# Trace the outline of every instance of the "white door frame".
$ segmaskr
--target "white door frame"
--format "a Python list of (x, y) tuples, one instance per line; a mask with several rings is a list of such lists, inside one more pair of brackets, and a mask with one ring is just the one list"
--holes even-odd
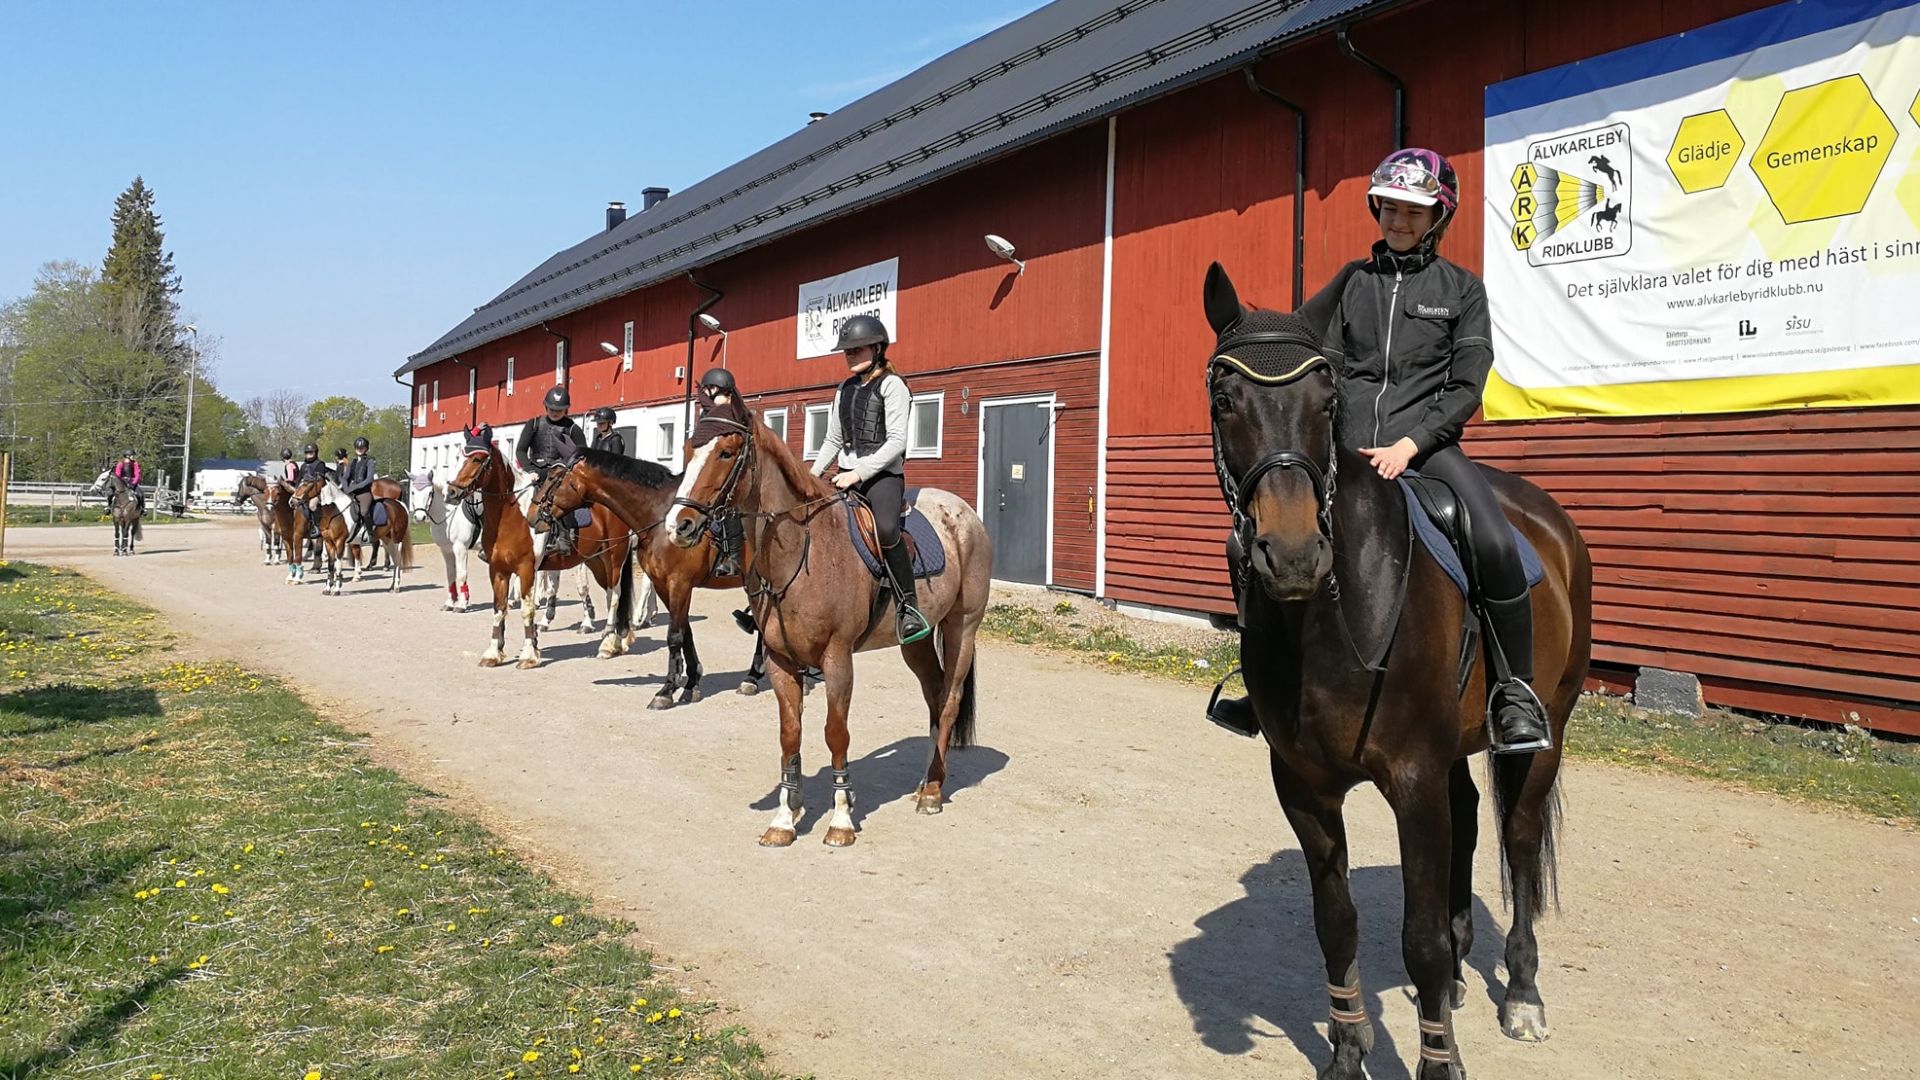
[(984, 520), (985, 461), (986, 457), (985, 434), (987, 410), (994, 407), (1018, 405), (1046, 405), (1048, 414), (1047, 438), (1049, 455), (1048, 488), (1045, 494), (1045, 562), (1044, 585), (1051, 586), (1054, 580), (1054, 555), (1055, 493), (1056, 488), (1055, 465), (1057, 442), (1053, 428), (1059, 409), (1056, 392), (980, 400), (978, 404), (979, 420), (976, 494), (975, 507), (981, 507)]

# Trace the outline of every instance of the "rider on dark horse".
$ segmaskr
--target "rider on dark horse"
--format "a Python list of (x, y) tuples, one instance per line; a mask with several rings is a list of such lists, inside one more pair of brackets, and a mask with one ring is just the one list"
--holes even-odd
[(343, 466), (339, 483), (341, 490), (356, 502), (357, 517), (353, 534), (369, 543), (373, 542), (372, 527), (372, 486), (376, 476), (375, 462), (370, 455), (370, 441), (363, 436), (354, 439), (355, 456)]
[(144, 495), (141, 489), (142, 469), (134, 450), (128, 450), (112, 468), (112, 475), (118, 478), (130, 488), (134, 495), (138, 512), (144, 516)]
[(591, 448), (626, 457), (628, 452), (624, 442), (624, 437), (612, 427), (616, 418), (616, 412), (611, 408), (603, 406), (595, 410), (592, 415), (594, 426)]
[[(569, 418), (570, 397), (565, 386), (556, 386), (544, 396), (544, 415), (527, 422), (515, 452), (516, 462), (521, 471), (533, 474), (539, 480), (544, 480), (550, 471), (560, 465), (576, 450), (588, 445), (585, 435), (578, 423)], [(573, 551), (575, 528), (569, 520), (554, 521), (548, 534), (547, 552), (561, 554)], [(539, 488), (537, 481), (529, 491)]]
[(910, 556), (902, 539), (905, 504), (904, 464), (912, 396), (904, 380), (892, 367), (886, 352), (890, 341), (886, 327), (876, 316), (854, 315), (841, 324), (836, 349), (842, 352), (852, 375), (838, 389), (823, 442), (811, 469), (820, 476), (837, 463), (841, 471), (832, 480), (839, 489), (857, 489), (870, 505), (884, 558), (895, 593), (899, 642), (905, 646), (931, 634), (931, 628), (919, 610)]
[[(1328, 327), (1323, 352), (1339, 369), (1339, 440), (1368, 459), (1380, 476), (1391, 481), (1410, 469), (1445, 482), (1456, 493), (1472, 521), (1498, 524), (1474, 529), (1474, 564), (1489, 628), (1512, 676), (1490, 692), (1491, 737), (1494, 753), (1531, 753), (1551, 747), (1545, 709), (1532, 687), (1532, 609), (1520, 556), (1503, 512), (1484, 474), (1457, 445), (1465, 424), (1479, 408), (1493, 359), (1485, 287), (1474, 274), (1436, 254), (1458, 204), (1458, 181), (1452, 165), (1432, 150), (1409, 148), (1391, 153), (1373, 173), (1367, 201), (1383, 235), (1368, 257), (1343, 269), (1337, 309)], [(1221, 698), (1208, 714), (1216, 723), (1250, 737), (1260, 730), (1247, 700)], [(1240, 562), (1230, 541), (1229, 565)]]
[[(698, 387), (703, 401), (701, 414), (690, 437), (691, 444), (698, 447), (730, 431), (739, 431), (752, 420), (741, 400), (735, 379), (730, 370), (716, 367), (703, 374)], [(710, 516), (713, 537), (717, 553), (710, 573), (715, 577), (737, 577), (742, 573), (743, 526), (738, 513), (725, 512)]]

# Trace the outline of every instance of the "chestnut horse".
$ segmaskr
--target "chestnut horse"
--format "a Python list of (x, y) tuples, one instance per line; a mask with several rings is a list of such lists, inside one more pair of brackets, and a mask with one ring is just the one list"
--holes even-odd
[[(815, 477), (780, 437), (767, 437), (756, 418), (695, 448), (668, 521), (674, 541), (687, 546), (700, 542), (711, 514), (739, 513), (748, 539), (747, 593), (766, 641), (781, 718), (781, 797), (773, 820), (760, 840), (764, 846), (791, 845), (801, 811), (802, 667), (821, 670), (827, 690), (826, 742), (832, 758), (834, 806), (823, 841), (841, 847), (856, 840), (850, 810), (853, 794), (847, 770), (854, 653), (897, 644), (894, 602), (857, 553), (842, 494)], [(930, 760), (915, 800), (919, 813), (938, 813), (943, 805), (948, 751), (971, 744), (975, 710), (975, 643), (991, 594), (992, 543), (979, 517), (959, 495), (926, 487), (914, 494), (912, 507), (931, 523), (945, 552), (946, 571), (922, 583), (919, 608), (938, 632), (900, 650), (919, 682), (929, 711)]]
[(266, 478), (256, 475), (242, 477), (236, 488), (234, 499), (236, 505), (244, 502), (253, 504), (258, 524), (260, 544), (264, 554), (263, 565), (271, 565), (286, 558), (284, 542), (277, 525), (272, 500), (275, 490)]
[[(699, 685), (704, 673), (694, 643), (688, 613), (695, 588), (728, 590), (742, 587), (741, 578), (711, 575), (716, 552), (710, 541), (683, 547), (673, 542), (662, 527), (682, 478), (661, 465), (597, 450), (581, 449), (550, 477), (534, 496), (534, 528), (544, 533), (557, 513), (571, 512), (581, 506), (607, 507), (639, 537), (639, 562), (669, 612), (667, 678), (647, 708), (660, 710), (701, 700)], [(765, 642), (763, 634), (758, 638), (748, 673), (737, 690), (741, 695), (753, 696), (764, 673)]]
[[(358, 578), (358, 545), (348, 545), (353, 500), (326, 477), (307, 480), (293, 491), (294, 497), (303, 507), (316, 496), (321, 500), (317, 515), (320, 537), (326, 548), (328, 578), (322, 594), (339, 595), (343, 592), (344, 582), (339, 563), (350, 547)], [(387, 555), (390, 571), (389, 592), (398, 592), (401, 570), (412, 566), (412, 546), (409, 517), (404, 505), (388, 498), (379, 498), (377, 502), (386, 503), (387, 522), (383, 525), (370, 526), (371, 535)]]
[(469, 498), (482, 499), (482, 522), (479, 550), (490, 569), (494, 615), (492, 643), (480, 660), (481, 666), (492, 667), (504, 664), (505, 623), (513, 584), (517, 582), (523, 610), (523, 647), (516, 666), (525, 670), (540, 665), (535, 582), (536, 571), (564, 570), (585, 563), (602, 587), (618, 595), (611, 603), (612, 614), (597, 654), (606, 659), (625, 653), (632, 639), (631, 623), (633, 575), (630, 571), (633, 536), (611, 511), (595, 507), (591, 524), (576, 531), (574, 552), (547, 555), (544, 536), (536, 537), (521, 510), (512, 467), (489, 438), (486, 450), (469, 449), (458, 473), (445, 487), (447, 501), (457, 504)]
[[(1357, 917), (1348, 886), (1348, 852), (1342, 809), (1347, 791), (1369, 781), (1380, 790), (1397, 818), (1404, 889), (1403, 957), (1419, 999), (1419, 1080), (1464, 1078), (1450, 1017), (1465, 993), (1463, 966), (1473, 938), (1472, 873), (1480, 797), (1466, 759), (1488, 748), (1486, 663), (1464, 647), (1471, 615), (1461, 592), (1414, 538), (1403, 492), (1336, 439), (1337, 373), (1318, 348), (1313, 321), (1242, 306), (1226, 273), (1215, 263), (1204, 284), (1204, 311), (1218, 338), (1206, 371), (1216, 469), (1246, 555), (1233, 569), (1244, 609), (1241, 649), (1247, 688), (1268, 747), (1275, 790), (1308, 864), (1331, 1004), (1332, 1062), (1318, 1075), (1325, 1080), (1358, 1080), (1373, 1039), (1356, 965)], [(1533, 589), (1535, 684), (1549, 714), (1554, 745), (1548, 751), (1492, 757), (1491, 776), (1504, 872), (1514, 916), (1504, 952), (1509, 976), (1499, 1016), (1513, 1039), (1542, 1040), (1549, 1034), (1538, 988), (1534, 920), (1553, 889), (1556, 782), (1568, 722), (1587, 675), (1591, 649), (1592, 564), (1579, 530), (1550, 496), (1526, 481), (1482, 466), (1510, 520), (1538, 551), (1545, 576)]]

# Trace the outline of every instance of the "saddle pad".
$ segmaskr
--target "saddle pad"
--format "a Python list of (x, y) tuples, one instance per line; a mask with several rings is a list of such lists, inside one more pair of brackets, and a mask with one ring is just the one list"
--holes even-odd
[(586, 506), (577, 507), (572, 516), (572, 524), (577, 528), (585, 528), (593, 525), (593, 518), (591, 508)]
[[(904, 517), (903, 542), (908, 543), (913, 574), (917, 578), (930, 578), (944, 572), (946, 561), (943, 545), (930, 520), (911, 506), (912, 492), (908, 492), (909, 507)], [(849, 534), (853, 546), (875, 579), (885, 579), (885, 569), (879, 557), (862, 538), (862, 525), (856, 513), (857, 503), (849, 498), (845, 503)]]
[[(1467, 578), (1458, 554), (1444, 533), (1432, 520), (1407, 481), (1399, 480), (1395, 483), (1404, 496), (1410, 521), (1420, 542), (1464, 596), (1468, 591)], [(1519, 552), (1524, 575), (1529, 589), (1544, 578), (1544, 567), (1531, 542), (1508, 521), (1501, 522), (1511, 531)]]
[(388, 523), (389, 517), (385, 500), (376, 499), (373, 503), (371, 515), (374, 527), (385, 527)]

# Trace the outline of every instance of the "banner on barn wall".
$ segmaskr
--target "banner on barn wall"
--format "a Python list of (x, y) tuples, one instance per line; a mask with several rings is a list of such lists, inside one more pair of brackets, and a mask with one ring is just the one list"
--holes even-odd
[(1650, 415), (1920, 403), (1920, 1), (1831, 0), (1781, 5), (1677, 36), (1487, 87), (1485, 275), (1494, 327), (1495, 369), (1486, 394), (1486, 416), (1493, 420), (1576, 415)]
[(863, 314), (876, 316), (883, 322), (893, 340), (898, 340), (899, 333), (896, 318), (899, 261), (897, 257), (800, 285), (798, 292), (797, 360), (834, 354), (840, 326), (847, 318)]

